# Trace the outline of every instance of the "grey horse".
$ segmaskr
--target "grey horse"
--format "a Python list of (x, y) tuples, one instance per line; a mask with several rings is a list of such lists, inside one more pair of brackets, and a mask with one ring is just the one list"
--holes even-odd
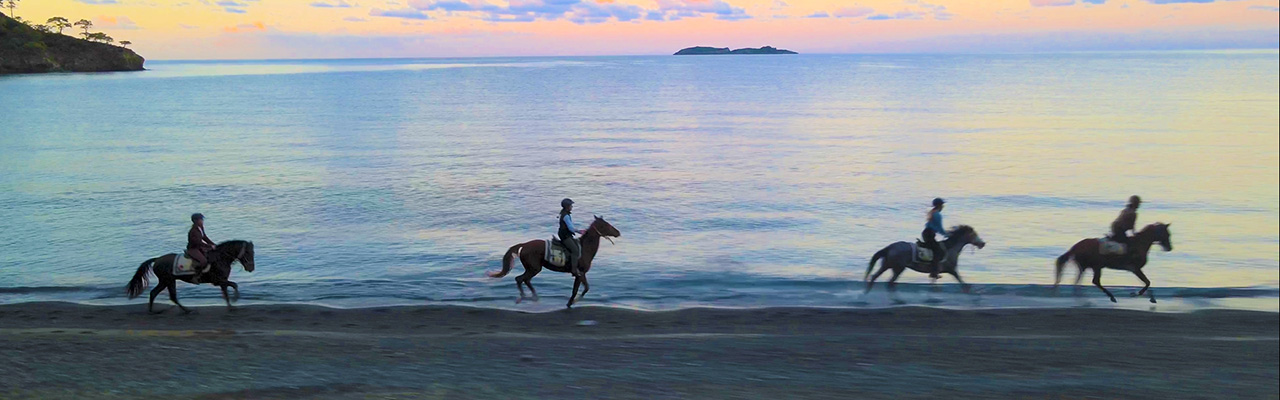
[[(929, 262), (915, 262), (912, 252), (913, 248), (909, 242), (900, 241), (889, 245), (874, 254), (870, 261), (864, 277), (866, 281), (866, 292), (870, 291), (875, 280), (886, 271), (892, 269), (894, 273), (888, 282), (888, 289), (893, 291), (897, 280), (904, 270), (908, 268), (923, 273), (928, 273), (930, 269)], [(961, 225), (953, 228), (947, 240), (940, 242), (946, 250), (946, 259), (939, 265), (940, 273), (947, 273), (956, 278), (962, 285), (964, 292), (968, 293), (969, 287), (957, 273), (956, 268), (959, 255), (964, 246), (971, 244), (976, 246), (981, 250), (986, 244), (972, 227), (965, 225)], [(871, 271), (880, 259), (884, 260), (879, 270), (872, 276)]]

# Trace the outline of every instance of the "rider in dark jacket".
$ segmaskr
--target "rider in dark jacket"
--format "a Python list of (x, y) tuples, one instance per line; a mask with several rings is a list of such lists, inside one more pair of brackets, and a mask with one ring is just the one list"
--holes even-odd
[(1126, 245), (1131, 241), (1128, 232), (1135, 230), (1137, 215), (1137, 210), (1141, 204), (1141, 200), (1139, 196), (1135, 195), (1130, 197), (1127, 205), (1121, 212), (1117, 218), (1112, 222), (1110, 238), (1115, 241)]
[(191, 218), (193, 224), (188, 233), (188, 241), (186, 252), (190, 258), (194, 261), (193, 270), (199, 271), (192, 278), (192, 283), (199, 283), (199, 277), (208, 267), (207, 251), (212, 250), (216, 244), (205, 235), (203, 222), (205, 217), (200, 213), (194, 213)]

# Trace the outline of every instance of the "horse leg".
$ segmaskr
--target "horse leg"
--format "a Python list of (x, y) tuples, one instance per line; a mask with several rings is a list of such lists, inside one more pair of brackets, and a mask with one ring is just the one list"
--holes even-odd
[(536, 302), (538, 301), (538, 295), (536, 294), (536, 290), (531, 284), (531, 279), (541, 271), (542, 267), (536, 264), (532, 267), (525, 263), (525, 272), (516, 278), (517, 286), (520, 290), (521, 296), (515, 303), (519, 303), (525, 299), (523, 288), (520, 287), (521, 283), (528, 287), (531, 293), (530, 300)]
[(162, 312), (166, 310), (162, 310), (158, 312), (153, 311), (154, 300), (158, 296), (160, 292), (164, 291), (168, 286), (167, 284), (160, 284), (151, 290), (150, 297), (148, 305), (148, 312), (154, 314)]
[(1134, 270), (1133, 273), (1144, 283), (1144, 287), (1133, 296), (1141, 296), (1145, 293), (1148, 293), (1151, 303), (1156, 303), (1153, 291), (1149, 291), (1150, 281), (1140, 269), (1138, 270)]
[(191, 313), (193, 310), (188, 309), (184, 306), (180, 304), (176, 295), (176, 282), (171, 281), (168, 285), (168, 290), (170, 295), (171, 301), (181, 309), (185, 313)]
[(228, 285), (227, 286), (225, 283), (220, 285), (221, 291), (227, 306), (229, 309), (232, 308), (231, 301), (229, 297), (227, 289)]
[[(582, 299), (589, 290), (589, 284), (584, 274), (575, 277), (572, 293), (567, 307), (570, 307), (578, 301)], [(580, 295), (578, 292), (580, 283), (583, 289)]]
[(905, 303), (897, 298), (896, 291), (896, 281), (904, 271), (906, 267), (899, 267), (893, 267), (893, 274), (887, 283), (887, 287), (891, 294), (891, 297), (895, 303), (900, 304)]
[(954, 269), (946, 272), (953, 276), (962, 286), (962, 291), (967, 294), (970, 292), (970, 286), (962, 280), (962, 279)]
[(1078, 267), (1078, 272), (1073, 284), (1073, 295), (1077, 296), (1081, 295), (1081, 291), (1080, 284), (1084, 273), (1087, 268), (1082, 265)]
[(1101, 272), (1103, 268), (1101, 267), (1094, 267), (1094, 274), (1093, 283), (1108, 296), (1113, 303), (1117, 302), (1116, 298), (1106, 288), (1101, 285), (1100, 280)]
[(230, 281), (227, 281), (226, 284), (230, 286), (234, 291), (234, 295), (232, 299), (233, 303), (238, 301), (240, 298), (240, 293), (238, 289), (238, 285), (234, 282)]
[(889, 269), (889, 266), (886, 264), (882, 264), (880, 268), (874, 273), (868, 281), (865, 289), (864, 293), (869, 293), (874, 283), (879, 276)]

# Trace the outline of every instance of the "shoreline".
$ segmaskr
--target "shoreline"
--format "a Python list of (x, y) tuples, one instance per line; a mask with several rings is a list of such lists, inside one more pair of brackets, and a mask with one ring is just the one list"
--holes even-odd
[(1167, 313), (1110, 309), (1032, 309), (956, 310), (922, 307), (861, 310), (812, 308), (706, 309), (649, 312), (595, 306), (539, 313), (456, 306), (412, 306), (345, 309), (299, 305), (257, 305), (227, 311), (225, 307), (199, 307), (195, 314), (146, 314), (144, 305), (94, 306), (48, 302), (0, 305), (0, 386), (0, 397), (8, 399), (49, 398), (157, 399), (164, 398), (333, 399), (394, 398), (617, 398), (621, 399), (934, 398), (1276, 398), (1280, 390), (1280, 313), (1232, 310)]

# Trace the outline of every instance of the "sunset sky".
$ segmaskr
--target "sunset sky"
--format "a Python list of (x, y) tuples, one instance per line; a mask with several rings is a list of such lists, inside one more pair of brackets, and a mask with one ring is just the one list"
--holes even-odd
[(95, 30), (135, 44), (131, 46), (150, 59), (228, 59), (666, 54), (687, 46), (750, 47), (771, 45), (807, 53), (986, 52), (1276, 48), (1280, 39), (1280, 0), (968, 0), (964, 1), (882, 0), (846, 1), (824, 0), (19, 0), (15, 15), (41, 23), (51, 16), (93, 20)]

